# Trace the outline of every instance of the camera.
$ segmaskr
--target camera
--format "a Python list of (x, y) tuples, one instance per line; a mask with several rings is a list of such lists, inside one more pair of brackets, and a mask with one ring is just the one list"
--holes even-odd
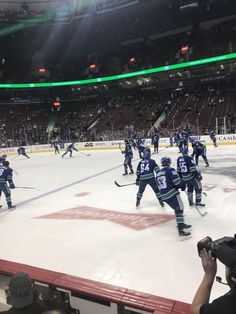
[(223, 264), (229, 267), (232, 267), (236, 265), (236, 235), (235, 233), (234, 237), (230, 237), (226, 236), (221, 238), (214, 241), (213, 241), (211, 237), (207, 236), (198, 242), (197, 245), (198, 255), (200, 256), (201, 251), (205, 248), (207, 252), (211, 250), (212, 252), (212, 256), (219, 259)]

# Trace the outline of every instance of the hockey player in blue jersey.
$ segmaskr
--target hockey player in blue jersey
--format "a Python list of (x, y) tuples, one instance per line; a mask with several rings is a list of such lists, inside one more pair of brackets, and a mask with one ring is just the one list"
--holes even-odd
[(176, 143), (176, 147), (180, 148), (179, 149), (179, 153), (181, 153), (182, 142), (181, 141), (182, 138), (180, 133), (177, 131), (176, 133), (175, 131), (174, 138), (174, 142)]
[(217, 142), (216, 136), (216, 132), (213, 130), (209, 132), (209, 135), (214, 145), (214, 147), (218, 147), (217, 146), (216, 140)]
[(74, 150), (78, 152), (78, 150), (74, 147), (74, 143), (72, 143), (68, 145), (65, 152), (62, 156), (62, 158), (69, 152), (70, 153), (70, 157), (72, 157), (72, 150)]
[(184, 129), (181, 133), (182, 139), (182, 149), (184, 147), (188, 148), (188, 142), (189, 136), (187, 131), (185, 130)]
[[(1, 166), (0, 167), (0, 198), (1, 196), (2, 191), (5, 195), (7, 203), (9, 209), (17, 207), (12, 205), (11, 197), (11, 193), (10, 190), (15, 188), (12, 178), (13, 168), (12, 170), (9, 166), (9, 162), (5, 160), (6, 161), (3, 161)], [(9, 183), (9, 187), (8, 185)], [(10, 189), (8, 188), (10, 187)], [(1, 205), (0, 207), (2, 207)]]
[(171, 159), (168, 157), (163, 157), (161, 160), (162, 167), (158, 173), (156, 178), (159, 191), (163, 202), (166, 202), (175, 212), (176, 219), (178, 232), (179, 234), (180, 240), (187, 239), (191, 236), (190, 229), (191, 231), (191, 225), (187, 225), (184, 221), (184, 217), (183, 213), (184, 209), (183, 203), (180, 197), (180, 193), (179, 193), (178, 189), (183, 187), (184, 185), (175, 169), (170, 167), (171, 163)]
[(145, 140), (140, 138), (139, 137), (136, 141), (136, 145), (138, 150), (140, 159), (144, 158), (143, 157), (143, 152), (145, 148), (144, 144), (145, 142)]
[(196, 166), (192, 157), (188, 156), (188, 150), (185, 146), (185, 148), (182, 148), (182, 152), (183, 156), (178, 157), (177, 162), (177, 171), (180, 177), (187, 185), (187, 192), (189, 204), (190, 206), (194, 205), (193, 198), (193, 192), (195, 189), (196, 197), (196, 206), (205, 206), (205, 205), (201, 203), (202, 197), (202, 185), (201, 183), (202, 177)]
[(133, 154), (131, 145), (128, 140), (125, 140), (125, 149), (120, 152), (125, 155), (124, 166), (124, 172), (123, 176), (128, 175), (128, 167), (130, 171), (129, 175), (130, 174), (134, 174), (133, 168), (132, 165)]
[(152, 134), (151, 139), (152, 144), (154, 147), (154, 154), (157, 154), (158, 153), (159, 143), (159, 138), (160, 138), (157, 132), (156, 131)]
[(53, 146), (51, 147), (54, 147), (55, 154), (60, 154), (60, 149), (59, 151), (60, 147), (60, 146), (58, 142), (56, 141), (52, 141), (51, 145)]
[(21, 146), (17, 149), (18, 155), (21, 155), (29, 159), (30, 158), (26, 153), (25, 151), (27, 150), (23, 147)]
[(143, 152), (143, 160), (139, 162), (136, 173), (137, 176), (136, 183), (139, 187), (138, 193), (137, 194), (136, 207), (139, 207), (141, 198), (142, 198), (144, 192), (147, 185), (150, 185), (154, 192), (162, 207), (164, 206), (164, 205), (161, 199), (155, 178), (155, 174), (159, 171), (159, 168), (155, 160), (151, 159), (151, 152), (150, 148), (146, 148)]
[(190, 140), (192, 144), (193, 152), (191, 156), (192, 157), (196, 156), (195, 157), (195, 162), (197, 166), (198, 164), (199, 156), (203, 156), (202, 157), (206, 165), (204, 166), (209, 167), (209, 163), (208, 160), (206, 156), (206, 146), (199, 141), (196, 141), (192, 139), (190, 139)]

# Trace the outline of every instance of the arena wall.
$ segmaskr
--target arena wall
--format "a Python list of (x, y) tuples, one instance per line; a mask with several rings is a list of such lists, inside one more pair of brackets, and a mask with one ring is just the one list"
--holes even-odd
[[(122, 140), (115, 140), (113, 141), (83, 142), (79, 142), (75, 143), (75, 147), (76, 147), (80, 150), (104, 150), (119, 149), (120, 145), (123, 147), (124, 141)], [(221, 134), (216, 136), (218, 145), (229, 145), (236, 144), (236, 134)], [(23, 146), (26, 148), (26, 152), (29, 153), (46, 152), (55, 151), (50, 144), (41, 145)], [(198, 140), (208, 146), (213, 145), (212, 141), (208, 135), (197, 135), (191, 137)], [(0, 148), (0, 154), (4, 154), (11, 155), (17, 153), (17, 147), (11, 147), (9, 148)], [(170, 138), (160, 138), (159, 145), (161, 147), (170, 147)], [(151, 147), (151, 139), (145, 139), (145, 145)], [(71, 143), (65, 143), (63, 148), (65, 148)]]
[(48, 296), (53, 294), (54, 298), (67, 304), (69, 303), (74, 313), (85, 314), (122, 314), (126, 313), (141, 314), (169, 314), (173, 313), (178, 314), (190, 314), (190, 305), (179, 301), (156, 296), (146, 293), (140, 292), (130, 289), (94, 281), (61, 273), (4, 260), (0, 260), (0, 283), (9, 281), (11, 276), (19, 271), (28, 273), (34, 282), (38, 292)]

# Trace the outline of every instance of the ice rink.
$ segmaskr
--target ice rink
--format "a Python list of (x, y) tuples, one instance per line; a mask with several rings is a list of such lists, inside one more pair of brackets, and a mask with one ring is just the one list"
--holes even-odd
[[(2, 210), (0, 214), (0, 236), (1, 258), (78, 276), (174, 299), (187, 302), (191, 301), (203, 275), (203, 271), (197, 254), (196, 243), (206, 235), (211, 236), (214, 240), (226, 235), (233, 236), (236, 231), (236, 146), (221, 146), (216, 149), (212, 146), (207, 149), (210, 167), (206, 169), (201, 158), (199, 168), (202, 172), (208, 215), (202, 218), (195, 209), (188, 206), (186, 194), (181, 192), (185, 207), (186, 222), (193, 225), (192, 238), (183, 242), (178, 239), (173, 212), (166, 204), (164, 209), (160, 207), (152, 190), (148, 187), (141, 202), (141, 207), (136, 210), (135, 205), (137, 189), (136, 185), (119, 188), (114, 184), (115, 179), (122, 184), (135, 182), (136, 176), (123, 177), (123, 156), (119, 150), (105, 151), (90, 151), (90, 157), (74, 152), (73, 158), (47, 153), (31, 154), (29, 160), (21, 156), (14, 159), (9, 155), (10, 166), (19, 174), (14, 175), (15, 185), (19, 187), (27, 186), (37, 188), (36, 190), (20, 189), (12, 190), (12, 199), (17, 208), (12, 211), (6, 210), (6, 198), (2, 197)], [(160, 166), (160, 157), (170, 156), (174, 166), (179, 155), (176, 148), (162, 148), (159, 155), (153, 157)], [(215, 282), (212, 299), (227, 291), (226, 287)], [(218, 275), (224, 278), (224, 267), (218, 263)], [(139, 153), (135, 152), (133, 165), (137, 166)]]

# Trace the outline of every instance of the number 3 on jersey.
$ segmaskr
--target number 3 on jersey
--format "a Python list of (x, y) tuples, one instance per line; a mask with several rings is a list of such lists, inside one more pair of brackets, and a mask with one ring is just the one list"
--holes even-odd
[(158, 186), (159, 189), (163, 189), (167, 188), (166, 179), (166, 177), (165, 176), (161, 176), (157, 178), (157, 182)]

